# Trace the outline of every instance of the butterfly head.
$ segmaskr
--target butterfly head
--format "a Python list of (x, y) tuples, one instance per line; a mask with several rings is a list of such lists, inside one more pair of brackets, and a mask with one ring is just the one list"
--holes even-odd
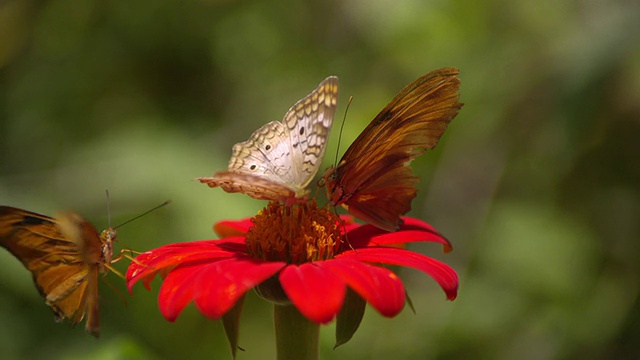
[(117, 231), (113, 228), (109, 227), (102, 232), (100, 236), (101, 242), (102, 255), (102, 259), (101, 263), (106, 264), (110, 264), (112, 259), (113, 251), (113, 243), (116, 239), (117, 235)]
[(335, 205), (340, 204), (344, 202), (343, 198), (344, 194), (343, 190), (339, 183), (338, 174), (337, 172), (338, 168), (331, 166), (325, 172), (322, 178), (318, 183), (318, 186), (324, 188), (326, 194), (330, 201)]

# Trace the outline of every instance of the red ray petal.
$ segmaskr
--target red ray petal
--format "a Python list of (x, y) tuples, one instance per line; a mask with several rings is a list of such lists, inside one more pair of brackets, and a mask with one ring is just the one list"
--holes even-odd
[(458, 284), (459, 282), (457, 273), (449, 266), (439, 261), (417, 253), (402, 249), (381, 247), (379, 248), (363, 248), (356, 251), (350, 250), (340, 254), (335, 259), (345, 258), (368, 262), (389, 264), (409, 267), (417, 269), (426, 273), (436, 280), (445, 292), (449, 300), (454, 300), (457, 295)]
[(411, 218), (402, 218), (405, 222), (397, 232), (389, 232), (370, 225), (362, 226), (354, 230), (350, 231), (347, 235), (350, 242), (355, 248), (378, 246), (384, 246), (412, 242), (436, 242), (442, 244), (446, 253), (452, 251), (452, 246), (449, 241), (440, 234), (430, 225), (420, 220)]
[(404, 308), (406, 293), (402, 282), (398, 276), (390, 270), (345, 258), (341, 259), (337, 259), (322, 262), (318, 265), (327, 269), (336, 274), (364, 299), (380, 312), (383, 316), (392, 317), (398, 314)]
[(187, 305), (193, 299), (194, 289), (196, 285), (195, 279), (199, 276), (200, 264), (193, 266), (189, 266), (177, 267), (167, 275), (160, 289), (158, 300), (160, 311), (167, 320), (173, 322)]
[(142, 280), (145, 287), (149, 290), (149, 284), (158, 273), (165, 274), (177, 265), (195, 261), (209, 260), (214, 261), (218, 259), (234, 256), (238, 254), (245, 254), (246, 250), (246, 246), (244, 243), (244, 238), (238, 237), (221, 240), (209, 240), (171, 244), (152, 250), (146, 252), (138, 256), (128, 267), (126, 275), (127, 285), (130, 291), (136, 282)]
[(404, 222), (402, 226), (399, 228), (404, 229), (415, 229), (417, 228), (425, 230), (430, 232), (434, 232), (437, 233), (437, 230), (431, 225), (424, 221), (420, 219), (408, 217), (402, 217), (403, 222)]
[(301, 265), (291, 265), (286, 267), (281, 273), (279, 277), (280, 282), (283, 289), (289, 298), (299, 311), (307, 318), (316, 323), (325, 324), (331, 321), (337, 314), (342, 306), (346, 292), (346, 285), (340, 278), (331, 272), (324, 269), (314, 263), (305, 263)]
[(204, 262), (178, 266), (168, 274), (162, 285), (159, 295), (159, 304), (161, 312), (169, 321), (174, 321), (190, 301), (195, 300), (197, 308), (206, 316), (217, 319), (229, 310), (246, 291), (278, 272), (286, 264), (282, 262), (262, 262), (251, 259), (242, 259), (234, 258), (211, 263)]
[(261, 283), (275, 274), (287, 264), (283, 262), (268, 262), (252, 259), (239, 259), (222, 260), (208, 265), (203, 268), (197, 281), (198, 285), (195, 291), (195, 303), (199, 310), (206, 316), (213, 319), (218, 319), (233, 307), (237, 300), (243, 296), (248, 290)]
[(254, 225), (250, 218), (246, 218), (246, 219), (235, 221), (228, 220), (219, 222), (213, 225), (213, 229), (216, 234), (222, 238), (230, 237), (235, 236), (243, 236), (247, 234), (250, 227)]

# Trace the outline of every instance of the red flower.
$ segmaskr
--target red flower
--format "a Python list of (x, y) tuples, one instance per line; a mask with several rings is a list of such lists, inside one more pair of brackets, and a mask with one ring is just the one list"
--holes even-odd
[(223, 221), (213, 226), (222, 239), (170, 244), (141, 254), (129, 267), (126, 277), (129, 290), (141, 279), (147, 289), (157, 273), (165, 278), (159, 294), (160, 310), (167, 320), (174, 321), (191, 300), (205, 316), (216, 319), (227, 313), (246, 292), (255, 287), (261, 295), (278, 294), (278, 288), (283, 296), (271, 295), (273, 301), (289, 301), (307, 318), (316, 323), (324, 324), (333, 320), (342, 308), (348, 286), (384, 316), (393, 317), (403, 309), (405, 302), (405, 290), (402, 282), (394, 272), (377, 264), (405, 266), (423, 271), (438, 282), (450, 301), (456, 298), (459, 278), (452, 268), (439, 261), (403, 248), (402, 243), (428, 241), (443, 244), (446, 253), (452, 249), (450, 243), (429, 225), (417, 219), (406, 218), (399, 231), (390, 233), (368, 225), (361, 226), (344, 217), (344, 223), (329, 211), (317, 208), (314, 204), (291, 208), (272, 203), (255, 218), (238, 221)]

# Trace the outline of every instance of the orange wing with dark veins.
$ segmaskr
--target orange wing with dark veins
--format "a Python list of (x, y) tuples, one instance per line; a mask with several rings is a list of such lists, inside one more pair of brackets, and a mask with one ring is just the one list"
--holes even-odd
[(422, 76), (407, 86), (386, 106), (355, 140), (336, 167), (328, 168), (323, 177), (330, 201), (335, 205), (343, 205), (354, 216), (384, 230), (396, 231), (401, 223), (400, 216), (406, 214), (411, 208), (411, 203), (417, 192), (415, 185), (419, 180), (408, 165), (416, 157), (435, 147), (452, 119), (456, 116), (463, 104), (458, 102), (460, 81), (458, 77), (459, 71), (454, 68), (442, 68)]
[(100, 329), (98, 299), (98, 275), (102, 265), (104, 266), (103, 241), (93, 226), (77, 214), (61, 214), (58, 220), (43, 215), (15, 208), (2, 206), (0, 210), (0, 244), (17, 257), (32, 274), (36, 286), (48, 305), (54, 311), (57, 322), (67, 318), (76, 326), (86, 315), (86, 330), (98, 338)]

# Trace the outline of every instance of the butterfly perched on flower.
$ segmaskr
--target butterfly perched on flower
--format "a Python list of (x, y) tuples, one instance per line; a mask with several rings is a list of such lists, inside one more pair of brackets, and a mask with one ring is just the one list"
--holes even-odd
[(98, 295), (98, 282), (100, 273), (106, 273), (112, 259), (113, 251), (112, 244), (116, 237), (116, 231), (111, 227), (98, 234), (94, 226), (76, 213), (60, 213), (56, 219), (28, 211), (0, 205), (0, 244), (15, 256), (32, 274), (36, 287), (54, 313), (57, 321), (69, 319), (74, 326), (86, 317), (85, 329), (95, 337), (99, 337), (100, 329)]
[(220, 187), (227, 192), (233, 193), (240, 192), (257, 199), (282, 201), (289, 203), (305, 198), (308, 193), (307, 186), (313, 179), (321, 164), (337, 104), (338, 90), (338, 78), (332, 75), (321, 82), (315, 90), (292, 106), (281, 121), (272, 121), (259, 128), (244, 142), (234, 144), (227, 171), (216, 172), (213, 177), (203, 177), (196, 179), (211, 187)]
[(408, 165), (416, 157), (435, 147), (452, 119), (456, 116), (463, 104), (458, 102), (460, 81), (458, 77), (459, 70), (454, 68), (443, 68), (428, 73), (415, 80), (403, 89), (374, 119), (356, 139), (343, 156), (337, 166), (327, 169), (322, 179), (330, 201), (335, 205), (342, 205), (354, 216), (377, 227), (389, 231), (396, 231), (401, 223), (400, 216), (406, 214), (411, 208), (411, 202), (418, 192), (414, 185), (419, 180)]

